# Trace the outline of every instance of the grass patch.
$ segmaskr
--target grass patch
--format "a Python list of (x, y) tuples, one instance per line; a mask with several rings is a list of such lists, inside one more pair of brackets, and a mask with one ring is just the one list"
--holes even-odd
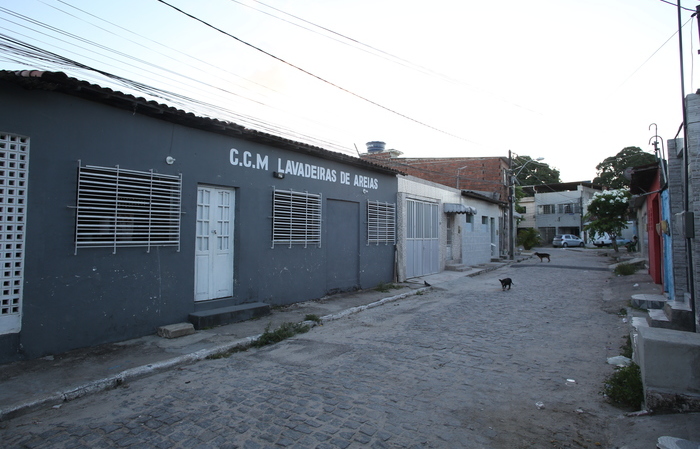
[(603, 392), (611, 401), (612, 403), (617, 405), (631, 408), (635, 410), (639, 409), (643, 402), (643, 385), (641, 377), (641, 370), (637, 364), (633, 363), (625, 367), (619, 367), (605, 380)]
[(247, 351), (248, 347), (249, 346), (237, 346), (227, 351), (220, 352), (206, 357), (206, 359), (211, 360), (215, 360), (229, 357), (233, 354)]
[(621, 355), (630, 359), (632, 359), (633, 355), (633, 349), (630, 335), (626, 335), (625, 343), (621, 346), (622, 351)]
[(261, 347), (272, 344), (277, 343), (301, 333), (309, 332), (310, 326), (299, 323), (291, 323), (287, 322), (282, 324), (279, 328), (273, 331), (270, 330), (270, 324), (268, 324), (260, 338), (250, 345), (254, 347)]
[(615, 267), (614, 272), (615, 274), (619, 276), (620, 275), (625, 276), (634, 274), (637, 270), (638, 269), (635, 265), (627, 263), (620, 263)]
[(318, 315), (314, 314), (308, 314), (306, 315), (305, 316), (304, 321), (312, 321), (320, 324), (321, 323), (321, 319)]
[(383, 282), (378, 284), (375, 288), (376, 291), (386, 293), (393, 289), (399, 289), (403, 287), (399, 286), (398, 286), (392, 283), (383, 283)]

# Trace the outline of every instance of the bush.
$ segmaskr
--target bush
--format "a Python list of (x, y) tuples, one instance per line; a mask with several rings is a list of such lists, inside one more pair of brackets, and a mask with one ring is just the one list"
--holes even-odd
[(517, 241), (518, 245), (522, 245), (525, 250), (529, 250), (536, 246), (540, 245), (541, 239), (539, 233), (536, 229), (532, 228), (527, 228), (519, 230), (517, 237)]
[(623, 275), (625, 276), (634, 274), (637, 270), (637, 268), (635, 265), (627, 263), (620, 263), (615, 267), (614, 272), (617, 275)]
[(643, 385), (639, 366), (632, 362), (629, 366), (616, 368), (615, 372), (610, 375), (605, 381), (603, 393), (615, 404), (632, 408), (636, 410), (640, 408), (644, 400), (643, 391)]

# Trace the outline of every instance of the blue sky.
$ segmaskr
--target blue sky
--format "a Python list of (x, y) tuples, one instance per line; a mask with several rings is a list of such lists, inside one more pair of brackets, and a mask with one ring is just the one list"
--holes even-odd
[[(677, 7), (657, 0), (504, 0), (497, 2), (466, 0), (436, 0), (429, 3), (393, 0), (189, 0), (167, 0), (171, 4), (245, 42), (250, 46), (184, 15), (157, 0), (1, 0), (0, 33), (110, 73), (198, 100), (205, 104), (181, 101), (174, 105), (353, 155), (370, 140), (382, 140), (408, 157), (507, 156), (508, 151), (537, 158), (560, 170), (564, 181), (591, 180), (595, 175), (595, 165), (629, 145), (650, 151), (655, 122), (661, 139), (673, 138), (682, 122)], [(0, 51), (0, 68), (62, 70), (73, 76), (130, 93), (135, 91), (100, 75), (59, 63), (17, 58)], [(699, 46), (697, 26), (689, 11), (682, 11), (686, 94), (698, 89), (694, 64)], [(686, 0), (681, 5), (693, 10), (699, 2)]]

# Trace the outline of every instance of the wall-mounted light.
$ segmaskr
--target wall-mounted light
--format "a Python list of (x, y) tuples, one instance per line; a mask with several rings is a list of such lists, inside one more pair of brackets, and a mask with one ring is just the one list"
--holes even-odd
[(285, 175), (284, 173), (280, 172), (273, 171), (273, 177), (277, 178), (278, 179), (284, 179)]
[(165, 160), (168, 165), (172, 165), (175, 161), (175, 160), (176, 159), (171, 156), (167, 156)]

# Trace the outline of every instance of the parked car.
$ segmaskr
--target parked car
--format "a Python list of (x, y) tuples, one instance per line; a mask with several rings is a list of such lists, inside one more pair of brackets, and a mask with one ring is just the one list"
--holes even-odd
[(580, 247), (585, 246), (584, 241), (579, 237), (574, 235), (566, 234), (559, 235), (555, 235), (554, 239), (553, 239), (552, 243), (554, 247)]
[[(610, 246), (612, 245), (612, 239), (607, 235), (603, 236), (603, 237), (593, 240), (593, 245), (597, 247)], [(619, 237), (616, 238), (617, 246), (620, 247), (627, 245), (631, 242), (629, 239)]]

